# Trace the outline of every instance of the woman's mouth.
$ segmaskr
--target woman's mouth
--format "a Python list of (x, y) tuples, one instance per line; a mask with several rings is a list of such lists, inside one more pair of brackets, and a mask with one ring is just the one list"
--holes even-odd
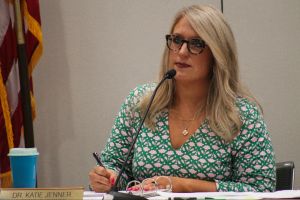
[(179, 68), (187, 68), (191, 67), (191, 65), (184, 63), (180, 62), (176, 62), (175, 65), (176, 66)]

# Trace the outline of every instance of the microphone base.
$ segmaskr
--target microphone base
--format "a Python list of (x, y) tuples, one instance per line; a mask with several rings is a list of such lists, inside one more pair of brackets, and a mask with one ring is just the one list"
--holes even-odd
[(148, 200), (145, 197), (134, 195), (126, 193), (118, 192), (114, 191), (111, 191), (107, 193), (113, 196), (113, 200), (129, 200), (127, 199), (134, 200)]

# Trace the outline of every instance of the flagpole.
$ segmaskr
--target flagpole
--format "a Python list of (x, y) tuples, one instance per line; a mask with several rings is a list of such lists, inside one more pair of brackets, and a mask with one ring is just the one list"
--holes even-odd
[(223, 0), (221, 0), (221, 11), (223, 14)]
[(34, 143), (33, 125), (32, 118), (31, 100), (30, 96), (29, 75), (28, 70), (28, 66), (26, 52), (25, 40), (24, 37), (22, 19), (20, 5), (20, 1), (18, 0), (14, 0), (15, 21), (16, 25), (17, 44), (18, 58), (19, 70), (20, 84), (20, 88), (22, 108), (23, 123), (24, 131), (24, 137), (25, 147), (27, 148), (31, 148), (35, 146)]

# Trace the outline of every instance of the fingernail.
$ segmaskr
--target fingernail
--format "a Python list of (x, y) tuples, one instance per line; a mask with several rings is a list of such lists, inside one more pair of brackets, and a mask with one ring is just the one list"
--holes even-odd
[(126, 190), (131, 191), (132, 191), (132, 188), (129, 188)]
[(110, 180), (112, 187), (114, 185), (115, 181), (114, 177), (112, 177), (111, 182)]

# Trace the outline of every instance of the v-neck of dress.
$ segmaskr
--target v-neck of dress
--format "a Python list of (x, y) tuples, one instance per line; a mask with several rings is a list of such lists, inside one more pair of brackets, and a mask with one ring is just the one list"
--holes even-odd
[(191, 134), (187, 140), (179, 147), (178, 148), (174, 148), (172, 144), (170, 135), (169, 118), (169, 111), (170, 110), (166, 109), (163, 111), (163, 115), (162, 117), (166, 120), (165, 122), (165, 126), (167, 126), (163, 129), (166, 130), (167, 134), (166, 135), (168, 136), (167, 141), (168, 139), (168, 144), (171, 150), (175, 151), (179, 151), (186, 147), (186, 146), (189, 142), (193, 141), (195, 137), (202, 133), (201, 130), (203, 128), (207, 121), (207, 119), (205, 118), (200, 125), (196, 130), (195, 132)]

